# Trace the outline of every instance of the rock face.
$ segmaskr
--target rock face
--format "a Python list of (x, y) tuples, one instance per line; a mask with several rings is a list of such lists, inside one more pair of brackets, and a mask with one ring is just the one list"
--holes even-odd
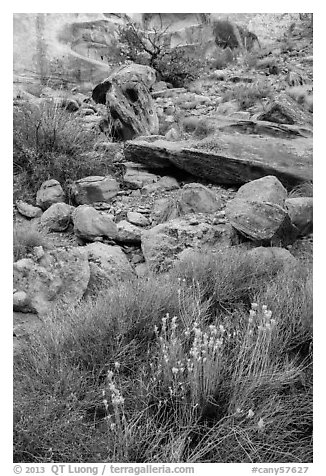
[(105, 177), (101, 176), (90, 176), (79, 180), (74, 183), (72, 187), (72, 191), (75, 201), (80, 205), (87, 204), (91, 204), (97, 202), (108, 202), (115, 196), (116, 196), (120, 188), (119, 184), (114, 177), (108, 176)]
[(50, 207), (53, 203), (64, 202), (65, 196), (64, 192), (59, 182), (54, 179), (50, 179), (50, 180), (43, 182), (40, 188), (37, 193), (36, 200), (37, 205), (44, 210)]
[(124, 67), (113, 74), (107, 79), (94, 88), (92, 96), (95, 101), (107, 105), (109, 114), (113, 121), (112, 132), (115, 137), (119, 139), (126, 140), (131, 139), (138, 135), (157, 134), (159, 129), (159, 124), (154, 102), (148, 90), (148, 84), (153, 85), (153, 70), (146, 66), (134, 64)]
[(267, 176), (244, 185), (239, 189), (234, 199), (229, 202), (226, 208), (226, 217), (234, 228), (241, 234), (253, 241), (276, 244), (280, 243), (287, 244), (292, 243), (297, 235), (297, 232), (291, 223), (290, 218), (285, 208), (285, 200), (287, 196), (286, 190), (275, 176)]
[(20, 214), (28, 218), (36, 218), (41, 216), (43, 212), (41, 208), (40, 207), (36, 207), (25, 202), (19, 199), (16, 203), (17, 209)]
[(185, 249), (190, 248), (199, 250), (212, 249), (218, 250), (230, 246), (231, 240), (231, 231), (229, 226), (225, 225), (212, 225), (209, 221), (202, 217), (196, 216), (191, 216), (182, 219), (178, 218), (156, 226), (148, 230), (143, 231), (141, 239), (141, 247), (147, 264), (152, 271), (167, 271), (173, 264), (173, 263)]
[(101, 213), (91, 206), (85, 205), (81, 205), (75, 209), (72, 215), (72, 219), (74, 224), (74, 231), (77, 237), (87, 241), (95, 241), (104, 237), (115, 239), (117, 238), (118, 234), (117, 226), (107, 214)]
[(63, 231), (67, 229), (71, 220), (71, 215), (74, 207), (64, 203), (55, 203), (48, 208), (43, 214), (41, 218), (41, 225), (50, 231)]
[(295, 197), (293, 198), (288, 198), (285, 202), (285, 206), (292, 222), (296, 227), (300, 235), (305, 235), (311, 233), (313, 228), (313, 197)]
[(119, 246), (112, 246), (101, 243), (93, 243), (87, 245), (85, 248), (88, 255), (90, 270), (90, 278), (88, 290), (91, 291), (100, 287), (106, 287), (114, 285), (118, 282), (132, 279), (135, 275), (133, 270), (126, 256)]
[(160, 140), (152, 143), (134, 140), (126, 142), (124, 151), (127, 160), (141, 163), (150, 170), (162, 173), (174, 167), (186, 171), (194, 176), (206, 179), (213, 183), (220, 184), (243, 184), (251, 180), (257, 179), (267, 175), (275, 175), (287, 188), (312, 179), (312, 139), (300, 137), (295, 139), (291, 139), (271, 137), (263, 137), (256, 135), (228, 133), (220, 130), (214, 141), (213, 145), (204, 140), (195, 144), (187, 142), (172, 142)]
[(184, 215), (195, 213), (214, 213), (220, 209), (221, 205), (212, 192), (206, 187), (198, 183), (186, 184), (181, 190), (180, 190), (175, 198), (163, 198), (155, 201), (152, 216), (153, 220), (157, 223), (161, 223)]
[(48, 312), (55, 305), (59, 303), (75, 303), (82, 297), (87, 288), (90, 276), (90, 270), (87, 258), (87, 253), (81, 248), (74, 248), (68, 249), (56, 248), (58, 249), (46, 252), (41, 259), (37, 260), (27, 258), (17, 261), (14, 265), (14, 287), (18, 296), (14, 299), (14, 309), (18, 311), (29, 312), (35, 312), (41, 314)]

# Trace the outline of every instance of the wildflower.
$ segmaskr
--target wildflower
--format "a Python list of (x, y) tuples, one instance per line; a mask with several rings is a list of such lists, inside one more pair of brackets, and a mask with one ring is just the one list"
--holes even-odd
[(172, 373), (175, 374), (179, 373), (178, 372), (178, 368), (174, 367), (172, 369)]
[(120, 367), (120, 363), (116, 361), (114, 364), (116, 370), (117, 368), (117, 371)]
[(252, 310), (250, 310), (249, 313), (250, 318), (253, 319), (256, 315), (256, 311)]
[(111, 381), (113, 377), (113, 372), (109, 370), (107, 374), (108, 380)]
[(221, 333), (224, 333), (225, 331), (225, 329), (223, 325), (220, 325), (219, 328)]
[(110, 426), (111, 431), (113, 431), (115, 429), (116, 425), (115, 423), (111, 423)]
[(259, 430), (263, 430), (263, 429), (265, 425), (263, 418), (260, 418), (259, 423), (258, 421), (258, 426)]
[(267, 305), (262, 305), (262, 310), (263, 312), (267, 311)]
[(258, 304), (256, 303), (251, 303), (251, 309), (255, 311), (256, 310), (258, 309)]
[(254, 413), (252, 409), (251, 409), (248, 411), (247, 418), (252, 418), (254, 415)]
[(271, 319), (270, 322), (270, 323), (272, 326), (276, 325), (276, 320), (275, 319)]

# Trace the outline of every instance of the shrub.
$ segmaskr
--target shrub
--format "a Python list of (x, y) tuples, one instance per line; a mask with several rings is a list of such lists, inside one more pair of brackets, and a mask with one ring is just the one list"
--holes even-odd
[(19, 105), (14, 108), (14, 175), (24, 175), (25, 186), (35, 192), (44, 181), (52, 177), (62, 183), (98, 173), (103, 166), (99, 159), (99, 155), (94, 154), (93, 158), (88, 156), (83, 159), (83, 154), (93, 151), (98, 139), (98, 134), (94, 131), (86, 131), (75, 115), (69, 113), (54, 101), (48, 101), (38, 106), (31, 103)]
[(32, 252), (34, 247), (39, 246), (45, 246), (45, 240), (41, 233), (37, 231), (33, 225), (27, 224), (29, 225), (15, 225), (13, 232), (13, 254), (14, 262), (22, 258), (26, 257), (26, 255)]
[(209, 255), (185, 262), (166, 276), (149, 276), (147, 280), (128, 283), (101, 292), (96, 298), (87, 300), (74, 307), (57, 309), (44, 318), (44, 326), (32, 334), (15, 359), (15, 462), (109, 461), (122, 462), (311, 462), (311, 402), (310, 351), (299, 351), (293, 344), (309, 342), (312, 329), (304, 323), (312, 300), (309, 273), (300, 267), (279, 273), (274, 269), (257, 269), (233, 250), (223, 255)]
[(245, 110), (249, 108), (254, 106), (258, 101), (263, 99), (272, 97), (272, 90), (270, 86), (264, 82), (258, 82), (251, 84), (236, 84), (233, 89), (226, 92), (223, 96), (222, 100), (225, 102), (235, 99), (237, 100), (241, 109)]

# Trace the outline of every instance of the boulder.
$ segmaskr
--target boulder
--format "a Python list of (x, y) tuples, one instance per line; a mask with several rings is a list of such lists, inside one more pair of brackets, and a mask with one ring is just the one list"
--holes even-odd
[(199, 250), (219, 250), (231, 246), (232, 231), (230, 226), (226, 225), (213, 225), (211, 221), (202, 216), (195, 216), (183, 218), (178, 218), (156, 226), (148, 230), (143, 231), (141, 238), (141, 246), (146, 263), (152, 271), (165, 271), (169, 269), (182, 251), (187, 248)]
[(90, 278), (88, 287), (88, 291), (91, 291), (100, 287), (105, 287), (112, 286), (121, 281), (129, 280), (135, 277), (134, 271), (122, 249), (118, 246), (112, 246), (101, 243), (91, 243), (85, 247), (88, 257), (90, 269)]
[(68, 249), (60, 248), (46, 252), (40, 260), (36, 261), (31, 258), (22, 259), (14, 263), (14, 287), (16, 291), (14, 299), (14, 309), (18, 311), (44, 314), (52, 309), (56, 304), (72, 304), (78, 302), (84, 294), (88, 285), (90, 274), (90, 270), (87, 257), (87, 254), (82, 247)]
[(155, 201), (152, 216), (153, 220), (157, 223), (161, 223), (184, 215), (196, 213), (206, 213), (211, 214), (217, 212), (221, 207), (221, 203), (218, 201), (213, 192), (203, 185), (195, 183), (185, 185), (179, 192), (177, 196), (173, 198), (165, 198)]
[(287, 194), (285, 189), (276, 177), (271, 176), (267, 176), (244, 185), (239, 189), (235, 198), (228, 203), (226, 209), (226, 217), (231, 224), (240, 234), (253, 241), (264, 243), (268, 243), (276, 245), (281, 243), (285, 245), (293, 242), (298, 233), (291, 223), (290, 218), (285, 208), (285, 201)]
[(87, 241), (95, 241), (103, 238), (116, 239), (118, 235), (118, 230), (116, 225), (108, 214), (97, 211), (95, 208), (87, 205), (79, 205), (74, 211), (72, 215), (72, 220), (74, 224), (74, 231), (77, 237)]
[(60, 202), (64, 202), (65, 196), (64, 192), (59, 182), (53, 178), (42, 183), (40, 188), (37, 193), (36, 200), (36, 205), (45, 210), (51, 206), (52, 204)]
[(79, 205), (90, 204), (97, 202), (109, 202), (112, 198), (116, 196), (120, 189), (120, 185), (114, 177), (110, 176), (90, 176), (81, 179), (75, 182), (71, 187), (73, 196), (75, 200)]
[(121, 220), (117, 225), (118, 233), (116, 240), (117, 241), (121, 243), (140, 243), (141, 241), (141, 234), (142, 230), (139, 227), (132, 224), (125, 220)]
[(129, 162), (125, 164), (126, 168), (125, 175), (124, 173), (123, 179), (124, 183), (131, 189), (140, 189), (149, 184), (156, 182), (158, 178), (155, 174), (148, 172), (142, 165)]
[(181, 188), (177, 180), (173, 177), (167, 176), (162, 176), (157, 182), (146, 185), (142, 188), (142, 193), (151, 193), (161, 191), (168, 191), (177, 189)]
[(42, 226), (50, 231), (65, 231), (68, 227), (71, 220), (72, 211), (74, 210), (74, 207), (64, 203), (55, 203), (48, 208), (43, 214), (40, 222)]
[(146, 226), (150, 224), (148, 219), (141, 213), (129, 211), (127, 213), (127, 220), (132, 224), (138, 226)]
[(159, 126), (155, 105), (148, 88), (154, 83), (153, 78), (155, 71), (146, 66), (134, 64), (123, 67), (94, 88), (92, 95), (95, 102), (106, 104), (108, 109), (109, 115), (113, 120), (112, 132), (115, 137), (122, 140), (129, 140), (137, 135), (158, 134)]
[(19, 213), (24, 216), (28, 218), (36, 218), (41, 216), (43, 212), (41, 208), (40, 207), (36, 207), (21, 200), (17, 200), (16, 202), (16, 206)]
[(256, 247), (246, 252), (246, 256), (250, 258), (250, 262), (255, 269), (257, 262), (264, 263), (267, 270), (273, 267), (278, 271), (284, 269), (297, 265), (298, 261), (287, 249), (278, 247)]
[(313, 228), (313, 197), (292, 197), (285, 200), (285, 206), (292, 222), (296, 227), (298, 231), (301, 236), (306, 235), (311, 233)]
[(285, 94), (281, 94), (270, 102), (262, 113), (257, 116), (257, 120), (273, 122), (282, 124), (299, 125), (303, 125), (312, 124), (312, 120), (313, 116), (310, 112), (304, 110), (294, 99), (289, 96)]
[(142, 164), (150, 170), (162, 174), (171, 172), (171, 168), (177, 168), (185, 171), (193, 175), (217, 184), (241, 185), (247, 182), (269, 175), (274, 175), (287, 187), (292, 187), (312, 179), (312, 138), (301, 137), (293, 138), (264, 136), (260, 135), (219, 130), (214, 137), (195, 142), (188, 141), (180, 142), (175, 142), (160, 140), (151, 143), (135, 140), (126, 142), (124, 149), (126, 160)]

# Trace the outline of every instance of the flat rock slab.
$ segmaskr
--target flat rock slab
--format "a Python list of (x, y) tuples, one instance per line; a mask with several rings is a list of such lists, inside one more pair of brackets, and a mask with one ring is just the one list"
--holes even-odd
[(135, 140), (126, 142), (124, 151), (126, 159), (143, 164), (149, 169), (162, 171), (174, 166), (191, 174), (217, 184), (240, 185), (267, 175), (274, 175), (288, 188), (312, 179), (312, 153), (313, 149), (312, 138), (300, 137), (294, 139), (270, 137), (236, 133), (226, 133), (219, 130), (217, 135), (196, 143), (188, 141), (178, 142), (172, 142), (161, 140), (151, 143)]

